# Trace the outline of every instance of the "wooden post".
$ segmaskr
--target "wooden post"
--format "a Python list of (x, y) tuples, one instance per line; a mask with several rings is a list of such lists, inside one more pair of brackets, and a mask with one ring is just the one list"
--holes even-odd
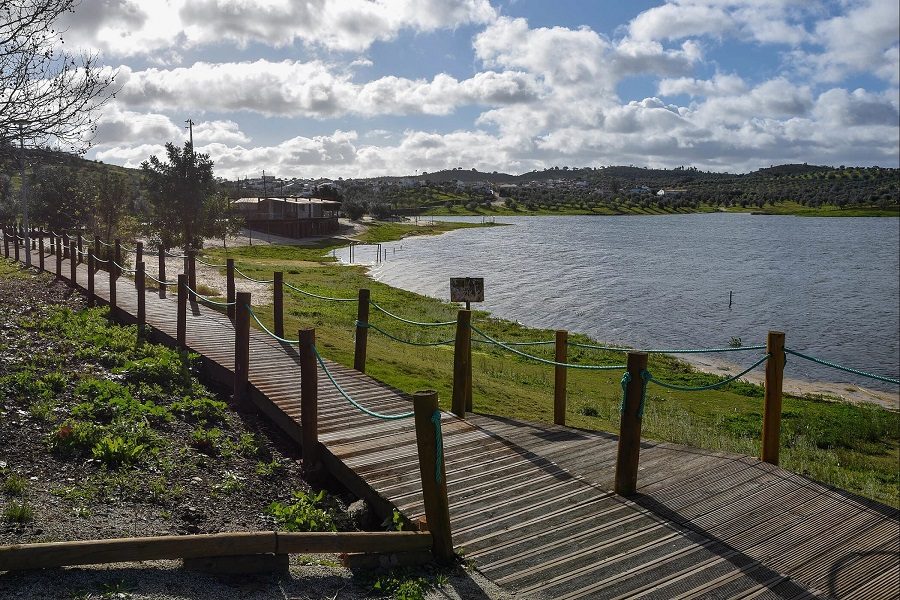
[(367, 340), (370, 298), (370, 289), (361, 288), (358, 292), (357, 323), (356, 328), (354, 358), (354, 369), (363, 373), (365, 372), (367, 352)]
[(283, 272), (273, 272), (273, 309), (274, 331), (278, 337), (284, 338), (284, 316), (283, 293)]
[(76, 241), (70, 241), (69, 246), (69, 252), (70, 256), (69, 260), (70, 264), (70, 287), (76, 287), (77, 281), (77, 268), (78, 262), (76, 258), (77, 257), (76, 250)]
[(249, 347), (250, 317), (248, 308), (251, 302), (251, 294), (247, 292), (238, 292), (236, 300), (235, 337), (235, 360), (233, 394), (234, 402), (239, 406), (248, 405), (247, 388), (249, 365)]
[(35, 228), (31, 227), (29, 231), (29, 235), (28, 238), (30, 239), (31, 243), (31, 250), (35, 250), (37, 249), (37, 245), (35, 233)]
[(301, 388), (301, 439), (303, 458), (303, 466), (305, 471), (316, 471), (320, 465), (320, 451), (318, 439), (318, 374), (317, 361), (314, 350), (315, 342), (315, 329), (301, 329), (299, 333), (299, 349)]
[[(563, 426), (566, 424), (567, 385), (567, 367), (555, 365), (554, 394), (554, 423)], [(559, 363), (567, 363), (567, 347), (568, 335), (566, 330), (557, 330), (555, 340), (555, 361)]]
[[(121, 241), (117, 238), (115, 242), (114, 260), (117, 265), (124, 265), (122, 260), (121, 245)], [(116, 278), (121, 274), (118, 266), (114, 265), (110, 265), (112, 270), (116, 271)]]
[[(135, 271), (137, 268), (137, 264), (143, 261), (143, 243), (137, 240), (136, 245), (135, 267)], [(135, 273), (135, 286), (137, 290), (137, 273)]]
[(450, 523), (445, 464), (443, 450), (438, 448), (437, 440), (440, 433), (440, 424), (436, 425), (432, 419), (438, 410), (438, 395), (435, 390), (416, 391), (413, 398), (417, 446), (427, 527), (433, 538), (433, 557), (439, 562), (447, 564), (453, 561), (454, 555)]
[(186, 325), (187, 303), (187, 275), (182, 273), (177, 275), (177, 325), (176, 329), (177, 335), (177, 345), (178, 349), (184, 351), (187, 349), (186, 342)]
[(452, 412), (459, 417), (464, 418), (467, 407), (471, 405), (471, 312), (467, 310), (459, 310), (457, 321), (454, 358), (452, 404)]
[(83, 257), (83, 251), (84, 247), (83, 242), (83, 235), (79, 232), (77, 236), (78, 263), (80, 264), (84, 262)]
[(642, 415), (642, 401), (644, 393), (644, 382), (641, 375), (647, 366), (647, 354), (642, 352), (629, 352), (627, 356), (627, 369), (630, 376), (630, 380), (627, 386), (621, 415), (614, 488), (616, 493), (627, 496), (635, 493), (637, 485), (637, 474), (639, 462)]
[(48, 238), (49, 254), (54, 256), (55, 252), (55, 239), (51, 232), (47, 232), (49, 233)]
[(90, 308), (96, 306), (95, 283), (95, 270), (96, 264), (93, 250), (90, 246), (88, 249), (88, 295), (87, 301)]
[(235, 264), (233, 258), (226, 258), (226, 302), (229, 304), (227, 308), (227, 314), (230, 320), (234, 321), (236, 313), (234, 304), (235, 300)]
[(56, 266), (56, 277), (61, 279), (62, 275), (62, 253), (60, 250), (60, 240), (58, 237), (55, 244), (56, 248), (55, 256)]
[(39, 269), (41, 273), (45, 270), (45, 266), (44, 245), (43, 233), (42, 231), (38, 239), (39, 264)]
[[(158, 248), (158, 279), (162, 282), (166, 281), (166, 259), (164, 246), (161, 243)], [(167, 286), (161, 283), (159, 285), (159, 295), (160, 299), (165, 299), (167, 292)]]
[(17, 227), (14, 231), (14, 257), (16, 262), (20, 262), (20, 248), (18, 232)]
[(117, 270), (115, 265), (109, 264), (109, 293), (110, 315), (111, 320), (113, 317), (113, 313), (116, 307), (116, 278), (117, 280), (116, 272)]
[(69, 252), (69, 241), (70, 243), (69, 237), (67, 233), (63, 233), (62, 238), (62, 247), (63, 259), (70, 259)]
[(774, 465), (779, 465), (783, 378), (785, 362), (785, 333), (777, 331), (769, 331), (767, 341), (767, 351), (770, 356), (766, 362), (765, 381), (763, 426), (762, 435), (761, 460)]
[(145, 264), (142, 260), (136, 263), (135, 280), (137, 295), (137, 336), (140, 343), (144, 338), (144, 331), (146, 323), (146, 309), (145, 286)]
[(196, 249), (189, 249), (187, 252), (187, 262), (188, 284), (190, 288), (189, 293), (189, 298), (191, 302), (196, 302), (197, 298), (195, 292), (197, 290), (196, 277)]
[(3, 228), (4, 250), (4, 254), (5, 258), (9, 258), (10, 255), (9, 250), (9, 234), (7, 228)]

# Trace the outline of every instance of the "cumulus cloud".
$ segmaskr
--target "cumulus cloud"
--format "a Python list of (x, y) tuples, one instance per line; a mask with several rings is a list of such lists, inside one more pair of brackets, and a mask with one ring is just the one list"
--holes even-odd
[(696, 97), (701, 96), (705, 97), (716, 96), (730, 96), (740, 94), (747, 90), (747, 86), (743, 79), (736, 75), (730, 75), (716, 74), (710, 81), (684, 77), (680, 78), (663, 78), (658, 85), (658, 93), (663, 96), (679, 95), (683, 94)]
[(144, 144), (163, 144), (169, 141), (181, 139), (184, 135), (182, 129), (171, 121), (167, 116), (157, 113), (143, 113), (126, 110), (116, 103), (112, 103), (104, 109), (98, 122), (98, 126), (92, 141), (95, 145), (101, 147), (111, 147), (123, 144), (133, 143), (138, 139)]

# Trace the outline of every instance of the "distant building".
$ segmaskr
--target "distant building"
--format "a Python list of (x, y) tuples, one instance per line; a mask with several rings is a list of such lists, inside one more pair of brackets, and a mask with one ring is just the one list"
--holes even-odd
[(249, 197), (233, 201), (232, 205), (243, 218), (248, 228), (258, 231), (287, 237), (298, 238), (331, 234), (339, 230), (338, 218), (341, 202), (314, 198), (278, 197), (261, 198)]

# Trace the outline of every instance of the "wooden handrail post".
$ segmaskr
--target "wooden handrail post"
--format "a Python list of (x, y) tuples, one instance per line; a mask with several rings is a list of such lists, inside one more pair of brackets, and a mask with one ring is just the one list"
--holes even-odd
[(39, 271), (42, 272), (45, 270), (44, 241), (43, 236), (43, 231), (41, 231), (38, 240), (39, 264)]
[(273, 272), (273, 312), (274, 332), (279, 337), (284, 338), (284, 315), (283, 292), (283, 272)]
[(234, 303), (236, 298), (235, 293), (235, 263), (233, 258), (226, 258), (226, 301), (229, 305), (227, 307), (227, 314), (230, 320), (234, 321), (236, 313)]
[(54, 236), (48, 230), (48, 247), (49, 247), (48, 251), (49, 255), (54, 255), (55, 253), (55, 243)]
[(111, 269), (116, 272), (116, 277), (119, 277), (121, 274), (118, 265), (124, 265), (122, 260), (121, 245), (121, 241), (117, 238), (114, 243), (114, 260), (117, 265), (110, 265)]
[(460, 309), (458, 312), (455, 343), (453, 377), (452, 402), (452, 412), (461, 418), (465, 417), (466, 409), (471, 406), (471, 310)]
[(20, 249), (18, 233), (16, 229), (14, 232), (14, 257), (16, 262), (20, 262)]
[(189, 298), (191, 302), (196, 302), (197, 300), (195, 293), (197, 289), (196, 278), (196, 249), (189, 249), (187, 252), (187, 256), (186, 260), (187, 262), (188, 284), (190, 288), (189, 293)]
[(69, 257), (70, 267), (70, 279), (69, 283), (70, 287), (75, 288), (77, 285), (77, 266), (78, 264), (76, 250), (77, 246), (75, 241), (70, 241), (69, 245), (70, 259)]
[(64, 232), (62, 236), (62, 249), (63, 259), (70, 259), (69, 252), (69, 242), (70, 242), (68, 234)]
[(95, 270), (96, 264), (93, 249), (88, 246), (88, 281), (87, 298), (88, 306), (92, 307), (96, 306), (95, 283)]
[(137, 294), (137, 337), (139, 342), (144, 339), (144, 331), (146, 324), (146, 309), (145, 286), (145, 264), (142, 260), (136, 263), (135, 278), (135, 282)]
[(450, 523), (445, 464), (442, 446), (438, 448), (437, 440), (441, 434), (439, 421), (437, 425), (433, 420), (435, 413), (440, 414), (438, 407), (438, 395), (435, 390), (416, 391), (413, 397), (417, 446), (427, 527), (433, 538), (433, 555), (436, 561), (447, 564), (453, 561), (454, 555)]
[(28, 239), (29, 237), (31, 244), (31, 250), (36, 250), (37, 248), (37, 243), (35, 233), (35, 228), (31, 227), (29, 231)]
[(177, 275), (177, 324), (176, 328), (177, 336), (177, 346), (179, 350), (183, 351), (187, 350), (186, 341), (186, 325), (187, 303), (187, 275), (182, 273)]
[(766, 362), (763, 423), (761, 453), (761, 460), (774, 465), (779, 465), (783, 380), (783, 375), (785, 363), (785, 333), (777, 331), (769, 331), (767, 339), (767, 352), (770, 356)]
[(298, 332), (301, 387), (301, 439), (304, 471), (313, 472), (319, 469), (321, 460), (318, 438), (318, 375), (317, 360), (315, 354), (315, 329), (303, 329)]
[[(554, 423), (560, 425), (566, 425), (567, 385), (567, 367), (555, 365), (554, 392)], [(559, 363), (567, 363), (568, 334), (566, 330), (557, 330), (555, 337), (555, 361)]]
[(9, 249), (9, 238), (8, 229), (4, 227), (2, 231), (4, 243), (4, 254), (5, 258), (9, 258), (10, 254)]
[(84, 244), (83, 243), (83, 235), (79, 232), (77, 236), (78, 263), (80, 264), (84, 262), (83, 257)]
[(234, 401), (238, 406), (248, 406), (247, 390), (249, 366), (249, 344), (250, 320), (249, 307), (251, 303), (251, 294), (247, 292), (238, 292), (236, 300), (235, 335), (235, 350), (234, 354), (235, 360), (233, 393)]
[(642, 352), (629, 352), (627, 356), (627, 369), (630, 379), (627, 385), (621, 415), (614, 488), (616, 493), (626, 496), (634, 494), (637, 487), (637, 474), (639, 462), (641, 430), (645, 384), (642, 375), (647, 366), (647, 354)]
[[(158, 248), (158, 277), (159, 281), (164, 282), (166, 281), (166, 262), (165, 249), (162, 243)], [(160, 299), (165, 299), (167, 294), (167, 286), (160, 282), (158, 291)]]
[[(135, 261), (135, 265), (143, 261), (143, 243), (137, 240), (136, 245), (135, 254), (136, 252)], [(137, 290), (137, 275), (135, 272), (135, 286)], [(135, 266), (135, 270), (138, 268)]]
[(55, 258), (56, 264), (56, 277), (61, 279), (62, 275), (62, 253), (60, 250), (60, 245), (61, 241), (60, 238), (56, 238), (55, 244), (56, 246)]
[(117, 281), (116, 272), (117, 270), (114, 264), (109, 264), (109, 300), (110, 320), (112, 320), (114, 311), (116, 307), (116, 279)]
[(358, 292), (357, 321), (355, 336), (354, 363), (354, 369), (364, 374), (366, 366), (368, 327), (370, 296), (370, 289), (361, 288)]

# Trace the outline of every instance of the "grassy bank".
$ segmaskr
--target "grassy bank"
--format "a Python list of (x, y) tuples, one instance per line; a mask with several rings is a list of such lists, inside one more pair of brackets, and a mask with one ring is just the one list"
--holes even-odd
[[(782, 440), (782, 466), (819, 480), (897, 507), (900, 415), (873, 405), (858, 406), (816, 398), (788, 397), (784, 401)], [(740, 381), (717, 390), (695, 393), (649, 388), (643, 434), (649, 438), (750, 455), (758, 455), (762, 415), (763, 389)], [(282, 270), (288, 283), (323, 296), (355, 298), (359, 288), (370, 288), (373, 300), (388, 311), (411, 320), (429, 322), (455, 320), (457, 306), (371, 281), (363, 267), (338, 265), (327, 254), (333, 246), (310, 248), (266, 246), (210, 251), (212, 258), (234, 257), (243, 271), (256, 278), (269, 278), (273, 270)], [(476, 343), (473, 353), (473, 404), (476, 412), (552, 422), (553, 368), (522, 358), (494, 346)], [(443, 407), (448, 408), (451, 393), (453, 345), (413, 346), (395, 341), (370, 329), (367, 373), (404, 390), (437, 389)], [(302, 327), (316, 327), (319, 350), (327, 357), (352, 366), (355, 302), (328, 302), (304, 296), (287, 289), (285, 301), (285, 330), (291, 333)], [(593, 371), (572, 369), (569, 373), (567, 422), (573, 426), (614, 432), (618, 430), (621, 370)], [(454, 327), (423, 327), (402, 323), (373, 308), (369, 322), (400, 339), (421, 344), (453, 339)], [(488, 335), (504, 341), (553, 340), (553, 331), (530, 329), (475, 310), (474, 323)], [(657, 379), (685, 385), (702, 385), (718, 381), (718, 376), (699, 373), (669, 356), (651, 355), (649, 369)], [(582, 364), (624, 364), (624, 354), (604, 351), (572, 349), (569, 361)], [(524, 349), (551, 360), (552, 346), (530, 346)], [(271, 326), (271, 307), (256, 311)], [(752, 365), (758, 354), (748, 351), (741, 362)], [(586, 337), (574, 335), (572, 341), (590, 343)]]
[(793, 201), (782, 201), (775, 205), (766, 205), (762, 208), (751, 206), (746, 207), (736, 206), (725, 208), (717, 206), (702, 204), (696, 208), (681, 207), (677, 208), (662, 208), (654, 206), (646, 207), (621, 205), (617, 210), (605, 205), (590, 209), (579, 208), (569, 205), (551, 208), (544, 206), (530, 210), (520, 205), (515, 210), (502, 205), (493, 205), (472, 210), (457, 205), (451, 208), (441, 207), (430, 209), (423, 214), (431, 216), (572, 216), (584, 215), (621, 216), (685, 214), (724, 212), (747, 213), (766, 215), (800, 216), (819, 217), (900, 217), (900, 207), (881, 208), (874, 206), (842, 209), (832, 205), (825, 205), (818, 207), (808, 207)]
[(378, 221), (366, 223), (366, 231), (353, 237), (361, 242), (370, 243), (380, 243), (402, 239), (414, 235), (434, 235), (455, 230), (475, 227), (490, 226), (490, 224), (472, 223), (459, 223), (438, 221), (433, 223), (427, 223), (423, 220), (421, 224), (402, 222), (390, 222)]

